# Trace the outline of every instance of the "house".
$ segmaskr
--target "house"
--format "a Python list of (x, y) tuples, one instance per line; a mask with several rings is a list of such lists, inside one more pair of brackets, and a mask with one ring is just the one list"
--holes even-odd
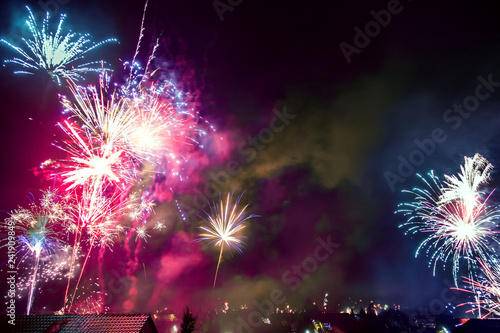
[(158, 333), (150, 314), (68, 314), (66, 315), (19, 315), (15, 317), (15, 326), (8, 324), (8, 317), (3, 315), (0, 331), (9, 332), (14, 331), (26, 333), (67, 333), (71, 332), (88, 333), (96, 333), (100, 332), (115, 333)]

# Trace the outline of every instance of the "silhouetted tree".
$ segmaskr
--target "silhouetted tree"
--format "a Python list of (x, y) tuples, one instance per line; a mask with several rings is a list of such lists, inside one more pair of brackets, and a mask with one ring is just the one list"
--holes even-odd
[(315, 304), (310, 298), (306, 298), (305, 302), (304, 303), (304, 309), (308, 316), (312, 318), (312, 317), (317, 316), (320, 312), (316, 305)]
[(368, 306), (367, 310), (367, 314), (370, 315), (376, 315), (377, 312), (375, 306), (373, 302), (371, 302)]
[(386, 311), (383, 311), (379, 317), (383, 320), (385, 326), (388, 333), (403, 332), (409, 332), (411, 329), (409, 318), (406, 314), (398, 310), (394, 309), (390, 309)]
[(366, 316), (366, 313), (363, 307), (361, 306), (360, 305), (360, 309), (359, 313), (360, 317), (362, 316)]
[(189, 307), (186, 307), (186, 308), (183, 315), (183, 320), (181, 326), (181, 333), (190, 333), (194, 332), (197, 319), (197, 316), (193, 316), (192, 312), (189, 309)]

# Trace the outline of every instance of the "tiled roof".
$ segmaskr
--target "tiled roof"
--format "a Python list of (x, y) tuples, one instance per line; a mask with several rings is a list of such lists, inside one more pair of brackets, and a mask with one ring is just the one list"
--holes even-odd
[(71, 314), (66, 315), (28, 315), (17, 316), (15, 321), (16, 329), (20, 329), (21, 332), (32, 333), (58, 332), (63, 333), (75, 332), (84, 333), (98, 333), (102, 332), (115, 333), (127, 333), (152, 332), (157, 333), (155, 326), (149, 314), (87, 314), (83, 315)]

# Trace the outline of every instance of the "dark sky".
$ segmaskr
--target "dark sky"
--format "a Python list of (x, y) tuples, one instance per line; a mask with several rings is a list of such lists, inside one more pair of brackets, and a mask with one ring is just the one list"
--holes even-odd
[[(398, 203), (409, 198), (399, 192), (419, 184), (416, 174), (434, 170), (438, 175), (456, 173), (464, 157), (480, 153), (495, 165), (499, 162), (498, 135), (500, 96), (500, 77), (498, 8), (487, 1), (434, 2), (430, 1), (233, 1), (232, 11), (223, 12), (221, 20), (211, 1), (149, 1), (140, 60), (145, 61), (157, 36), (161, 36), (156, 64), (163, 63), (182, 88), (191, 92), (204, 119), (218, 130), (202, 138), (207, 148), (189, 163), (193, 180), (177, 186), (172, 200), (158, 185), (154, 190), (157, 207), (149, 225), (160, 219), (166, 219), (169, 228), (160, 232), (151, 230), (151, 239), (136, 249), (138, 267), (133, 270), (124, 245), (106, 252), (102, 261), (109, 305), (113, 311), (153, 311), (166, 307), (198, 306), (209, 302), (218, 253), (217, 249), (192, 243), (203, 212), (195, 203), (218, 198), (203, 193), (214, 183), (211, 176), (226, 173), (230, 162), (240, 167), (226, 183), (216, 184), (221, 191), (245, 192), (242, 201), (250, 204), (250, 211), (262, 217), (252, 220), (246, 229), (248, 240), (244, 254), (226, 255), (221, 264), (215, 294), (236, 305), (268, 298), (273, 287), (282, 290), (290, 303), (301, 304), (307, 296), (317, 300), (327, 290), (334, 305), (351, 298), (402, 304), (409, 307), (428, 306), (451, 281), (450, 266), (433, 277), (425, 257), (413, 258), (420, 238), (407, 236), (398, 227), (405, 219), (393, 213)], [(40, 76), (13, 76), (11, 66), (0, 69), (3, 156), (0, 209), (9, 211), (28, 202), (26, 196), (52, 185), (30, 171), (44, 161), (62, 154), (51, 144), (60, 133), (55, 126), (61, 115), (56, 93), (65, 91)], [(76, 31), (90, 32), (96, 40), (115, 36), (121, 44), (104, 46), (92, 56), (105, 58), (118, 71), (121, 60), (130, 60), (134, 53), (144, 4), (139, 1), (69, 1), (56, 10), (68, 14), (66, 25)], [(338, 243), (338, 247), (292, 290), (294, 284), (282, 276), (295, 266), (309, 261), (319, 243), (318, 238)], [(1, 3), (1, 35), (19, 34), (26, 11), (20, 3)], [(447, 110), (470, 99), (484, 80), (494, 82), (480, 93), (490, 93), (465, 117)], [(415, 169), (388, 185), (387, 172), (397, 175), (401, 159), (418, 159)], [(271, 118), (286, 109), (289, 123), (268, 137)], [(188, 220), (182, 223), (173, 199), (187, 207)], [(45, 306), (58, 308), (42, 295), (35, 302), (35, 310)], [(2, 45), (0, 55), (3, 59), (13, 57), (13, 53)], [(416, 153), (419, 141), (426, 143), (427, 155)], [(358, 31), (368, 28), (372, 37), (356, 37)], [(359, 46), (346, 58), (340, 45), (352, 48)], [(429, 143), (436, 128), (441, 142)], [(50, 286), (44, 293), (58, 295), (57, 286)], [(28, 2), (34, 12), (42, 11), (36, 1)], [(97, 275), (97, 258), (87, 276)], [(384, 26), (373, 24), (375, 16), (380, 16)], [(135, 286), (124, 279), (127, 275), (136, 279)], [(492, 186), (500, 179), (494, 170)], [(115, 281), (125, 281), (117, 292)], [(379, 13), (392, 9), (390, 18)], [(90, 75), (86, 82), (95, 83), (97, 78)]]

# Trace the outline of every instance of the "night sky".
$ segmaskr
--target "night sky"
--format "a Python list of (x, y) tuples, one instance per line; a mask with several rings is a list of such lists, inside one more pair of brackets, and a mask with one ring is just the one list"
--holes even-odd
[[(218, 296), (235, 306), (268, 298), (272, 289), (282, 290), (290, 304), (302, 305), (307, 297), (317, 301), (328, 291), (334, 306), (350, 298), (400, 304), (410, 308), (429, 305), (452, 280), (450, 265), (433, 275), (425, 257), (413, 258), (421, 236), (407, 237), (399, 227), (405, 217), (393, 214), (399, 202), (410, 199), (400, 191), (420, 184), (416, 174), (434, 170), (437, 175), (456, 173), (464, 157), (480, 153), (496, 166), (500, 163), (498, 127), (500, 123), (500, 46), (498, 9), (487, 1), (434, 2), (428, 1), (233, 1), (232, 9), (218, 14), (211, 1), (168, 1), (150, 0), (139, 61), (145, 62), (158, 35), (160, 44), (154, 64), (168, 71), (184, 91), (190, 92), (200, 113), (217, 131), (200, 138), (205, 147), (185, 163), (191, 179), (183, 183), (165, 185), (171, 178), (151, 187), (157, 204), (148, 224), (151, 238), (136, 249), (138, 267), (132, 268), (125, 246), (118, 244), (104, 255), (104, 281), (109, 294), (107, 304), (111, 311), (144, 312), (163, 308), (202, 307)], [(43, 160), (64, 156), (52, 143), (63, 134), (55, 125), (62, 117), (56, 94), (68, 92), (41, 75), (31, 76), (12, 75), (13, 66), (0, 68), (2, 171), (0, 208), (6, 212), (28, 203), (27, 194), (36, 194), (53, 184), (32, 172)], [(90, 32), (96, 41), (115, 36), (121, 43), (104, 46), (88, 57), (107, 60), (120, 76), (121, 60), (131, 60), (136, 47), (144, 5), (141, 1), (71, 1), (59, 5), (58, 13), (67, 13), (66, 27), (78, 32)], [(262, 217), (251, 220), (246, 229), (247, 246), (243, 254), (225, 252), (214, 293), (211, 289), (219, 252), (217, 248), (193, 242), (207, 201), (218, 200), (218, 191), (240, 193), (250, 212)], [(21, 3), (4, 1), (1, 5), (0, 35), (19, 34), (27, 13)], [(310, 262), (320, 239), (338, 244), (330, 255), (296, 284), (292, 267)], [(49, 283), (35, 300), (34, 311), (57, 310), (63, 297), (60, 285)], [(467, 112), (453, 112), (454, 105), (473, 101), (479, 86), (482, 99)], [(98, 249), (86, 276), (96, 278)], [(152, 230), (155, 221), (164, 219), (168, 227), (162, 231)], [(2, 44), (0, 58), (13, 58), (14, 53)], [(498, 186), (500, 177), (494, 168), (490, 187)], [(178, 201), (187, 217), (183, 222), (174, 201)], [(43, 11), (36, 1), (26, 3), (36, 12)], [(86, 83), (95, 84), (98, 78), (89, 74)], [(416, 161), (409, 171), (399, 165)], [(288, 115), (285, 120), (274, 120), (275, 114)], [(357, 36), (368, 27), (370, 36)], [(384, 26), (372, 23), (378, 15)], [(493, 202), (498, 203), (499, 197), (494, 193)]]

